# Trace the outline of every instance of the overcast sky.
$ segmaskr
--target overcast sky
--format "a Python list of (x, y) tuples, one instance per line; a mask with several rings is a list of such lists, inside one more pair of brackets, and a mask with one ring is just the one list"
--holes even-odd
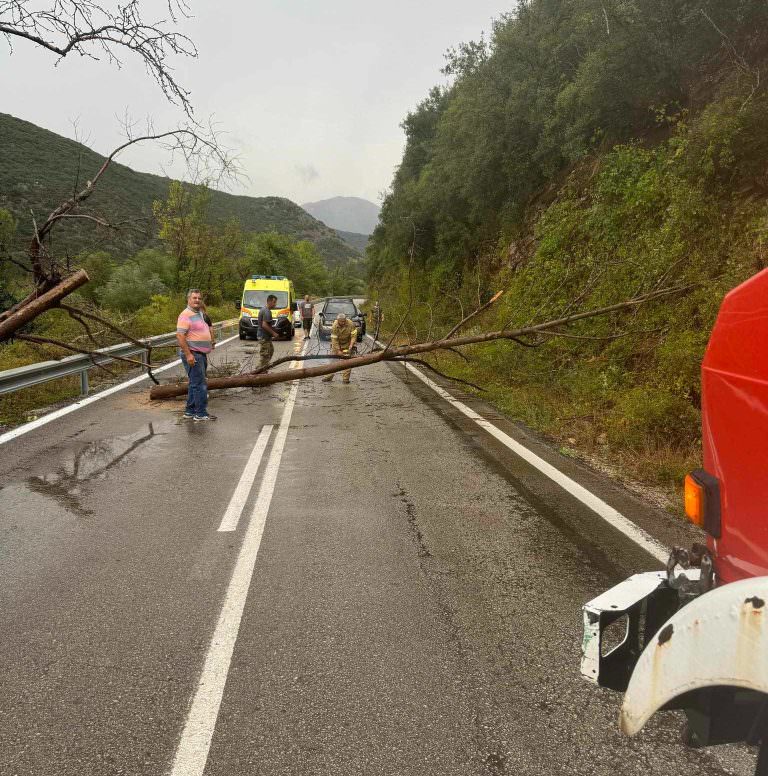
[[(174, 60), (180, 82), (191, 90), (197, 118), (213, 115), (228, 135), (225, 143), (238, 150), (248, 179), (236, 193), (285, 196), (299, 203), (340, 195), (364, 197), (378, 203), (401, 157), (404, 139), (399, 123), (433, 85), (446, 82), (440, 72), (445, 49), (489, 31), (492, 19), (511, 9), (511, 0), (395, 0), (372, 2), (361, 0), (231, 0), (224, 2), (189, 0), (194, 17), (181, 24), (199, 48), (199, 60)], [(138, 120), (151, 114), (158, 129), (177, 124), (180, 112), (167, 104), (140, 64), (126, 57), (123, 69), (75, 57), (62, 60), (54, 67), (55, 57), (42, 49), (18, 40), (12, 53), (0, 38), (0, 110), (72, 138), (75, 133), (71, 122), (78, 121), (80, 138), (102, 154), (120, 142), (118, 115), (128, 112)], [(176, 173), (156, 150), (134, 150), (121, 161), (143, 171)], [(144, 0), (147, 18), (156, 1)]]

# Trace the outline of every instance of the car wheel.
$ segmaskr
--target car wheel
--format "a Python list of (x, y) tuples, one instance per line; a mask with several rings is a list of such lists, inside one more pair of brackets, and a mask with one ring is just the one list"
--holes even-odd
[(247, 338), (247, 337), (241, 330), (239, 333), (239, 339), (242, 340), (246, 340)]

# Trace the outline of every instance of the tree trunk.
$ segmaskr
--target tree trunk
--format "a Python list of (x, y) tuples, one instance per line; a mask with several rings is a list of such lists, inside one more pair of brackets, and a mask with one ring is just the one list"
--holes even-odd
[[(350, 365), (357, 367), (368, 365), (384, 360), (385, 351), (377, 352), (348, 359), (336, 359), (333, 363), (315, 367), (296, 369), (288, 369), (273, 373), (251, 374), (245, 374), (222, 378), (212, 378), (207, 381), (208, 389), (221, 389), (233, 387), (254, 387), (265, 386), (288, 381), (324, 376), (348, 369)], [(154, 386), (150, 392), (150, 399), (163, 399), (186, 395), (188, 384), (184, 383)]]
[(86, 271), (81, 269), (32, 301), (19, 309), (0, 323), (0, 342), (7, 340), (20, 328), (47, 310), (55, 306), (65, 297), (89, 281)]

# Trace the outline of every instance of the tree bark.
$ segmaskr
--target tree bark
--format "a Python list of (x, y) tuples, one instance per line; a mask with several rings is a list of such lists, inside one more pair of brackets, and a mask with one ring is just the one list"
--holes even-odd
[(0, 323), (0, 342), (7, 340), (19, 329), (45, 311), (55, 306), (65, 297), (89, 281), (86, 271), (81, 269), (21, 308)]
[[(379, 362), (383, 360), (391, 358), (392, 352), (378, 351), (377, 352), (347, 359), (336, 359), (333, 364), (299, 369), (289, 369), (273, 373), (247, 374), (221, 378), (212, 378), (207, 381), (208, 389), (221, 389), (233, 387), (254, 387), (265, 386), (287, 381), (323, 376), (348, 369), (352, 366), (359, 367)], [(150, 392), (150, 399), (163, 399), (186, 395), (189, 384), (183, 383), (154, 386)]]

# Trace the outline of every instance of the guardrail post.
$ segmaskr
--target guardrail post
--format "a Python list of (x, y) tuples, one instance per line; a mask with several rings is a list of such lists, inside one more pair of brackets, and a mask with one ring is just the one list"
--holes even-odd
[(81, 395), (87, 395), (89, 391), (89, 387), (88, 370), (86, 369), (80, 372)]

